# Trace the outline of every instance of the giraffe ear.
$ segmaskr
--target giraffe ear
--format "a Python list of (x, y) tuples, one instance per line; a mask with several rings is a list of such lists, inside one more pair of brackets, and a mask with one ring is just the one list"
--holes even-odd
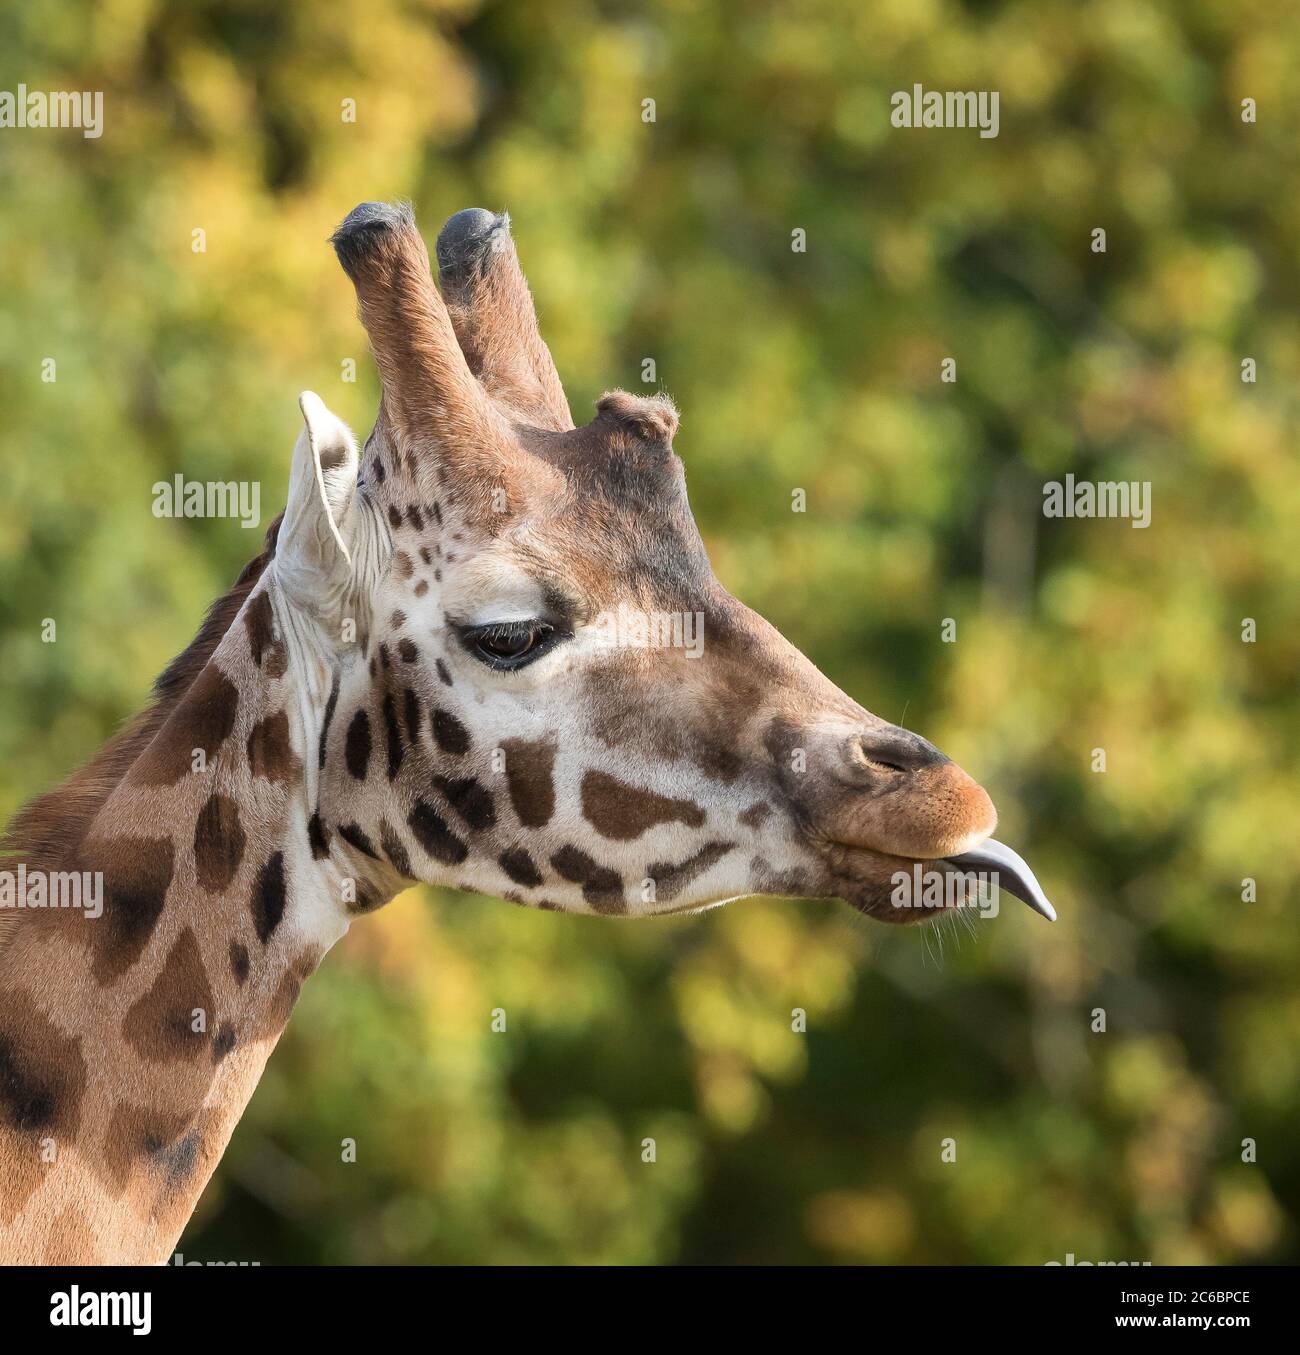
[(351, 577), (353, 544), (356, 528), (355, 500), (359, 465), (358, 449), (349, 428), (327, 408), (316, 394), (307, 390), (298, 397), (305, 424), (294, 448), (287, 504), (277, 543), (277, 568), (288, 595), (300, 605), (323, 611), (339, 597)]

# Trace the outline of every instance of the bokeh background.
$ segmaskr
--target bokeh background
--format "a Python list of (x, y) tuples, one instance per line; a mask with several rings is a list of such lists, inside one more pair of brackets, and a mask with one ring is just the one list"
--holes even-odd
[[(719, 576), (872, 710), (925, 733), (984, 781), (1062, 915), (1053, 928), (1015, 904), (971, 929), (885, 929), (832, 902), (748, 901), (703, 917), (636, 924), (531, 913), (498, 901), (417, 889), (356, 926), (314, 978), (181, 1248), (187, 1256), (284, 1262), (795, 1262), (1296, 1261), (1300, 1185), (1300, 924), (1297, 920), (1300, 588), (1297, 378), (1300, 374), (1300, 21), (1289, 3), (1176, 0), (663, 3), (353, 0), (331, 5), (115, 0), (36, 6), (0, 6), (0, 88), (104, 89), (106, 134), (0, 131), (0, 816), (68, 773), (128, 715), (261, 540), (232, 522), (154, 519), (151, 485), (174, 476), (261, 481), (264, 525), (281, 505), (303, 387), (366, 432), (377, 386), (327, 234), (359, 200), (410, 196), (430, 241), (444, 217), (467, 204), (507, 209), (575, 413), (612, 385), (639, 389), (645, 357), (678, 402), (693, 502)], [(1000, 91), (1001, 135), (891, 129), (888, 97), (913, 85)], [(1153, 525), (1044, 519), (1041, 485), (1066, 475), (1151, 482)]]

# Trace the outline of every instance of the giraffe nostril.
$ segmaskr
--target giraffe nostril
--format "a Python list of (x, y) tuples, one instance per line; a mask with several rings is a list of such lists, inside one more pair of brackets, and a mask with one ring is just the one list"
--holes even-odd
[(854, 735), (850, 742), (851, 759), (859, 766), (878, 774), (905, 775), (946, 762), (947, 758), (926, 740), (911, 732), (894, 726), (884, 726), (871, 732)]
[(884, 770), (897, 773), (904, 773), (906, 769), (902, 766), (896, 763), (885, 760), (881, 758), (868, 756), (863, 759), (870, 766)]

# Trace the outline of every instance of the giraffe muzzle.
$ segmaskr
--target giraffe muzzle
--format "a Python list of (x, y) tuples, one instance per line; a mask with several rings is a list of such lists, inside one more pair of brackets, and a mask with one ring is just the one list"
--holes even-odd
[(997, 822), (996, 810), (984, 789), (933, 744), (909, 730), (873, 719), (847, 731), (839, 722), (828, 722), (815, 733), (786, 726), (784, 737), (810, 745), (825, 773), (807, 783), (788, 776), (784, 782), (794, 796), (802, 793), (803, 813), (815, 836), (829, 849), (833, 868), (849, 885), (848, 898), (879, 919), (897, 922), (917, 921), (926, 915), (915, 903), (916, 887), (904, 892), (901, 904), (881, 884), (886, 875), (895, 884), (900, 874), (917, 882), (974, 877), (968, 887), (951, 896), (969, 907), (976, 891), (1003, 890), (1051, 922), (1057, 914), (1030, 866), (1016, 851), (991, 836)]

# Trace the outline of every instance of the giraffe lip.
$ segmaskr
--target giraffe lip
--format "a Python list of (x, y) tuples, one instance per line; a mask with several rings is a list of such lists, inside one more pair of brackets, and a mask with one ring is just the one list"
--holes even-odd
[(944, 862), (962, 869), (990, 872), (995, 876), (999, 886), (1028, 905), (1031, 909), (1050, 921), (1056, 921), (1057, 915), (1030, 867), (1013, 849), (989, 837), (973, 850), (944, 858)]

